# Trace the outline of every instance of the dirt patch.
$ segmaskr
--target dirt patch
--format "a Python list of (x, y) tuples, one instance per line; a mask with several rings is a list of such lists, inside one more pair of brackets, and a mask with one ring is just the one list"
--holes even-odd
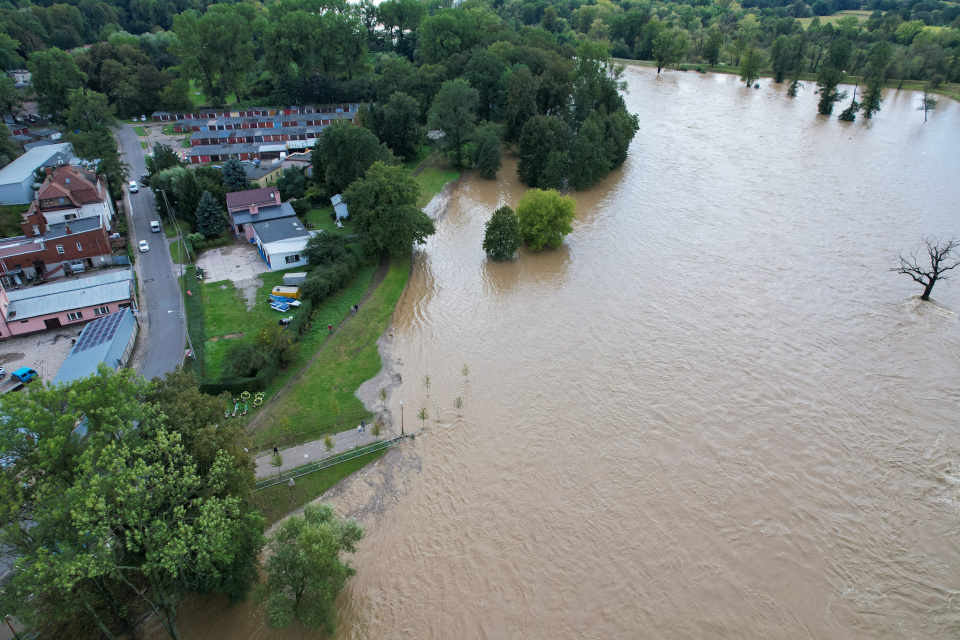
[(19, 361), (25, 358), (26, 354), (22, 352), (13, 352), (0, 355), (0, 365), (4, 365), (8, 363), (8, 362)]
[(208, 342), (215, 342), (226, 339), (243, 338), (245, 335), (245, 333), (241, 332), (242, 333), (230, 334), (222, 336), (216, 336), (211, 338), (206, 341)]
[(254, 307), (256, 303), (256, 294), (258, 289), (263, 283), (260, 277), (253, 278), (234, 282), (237, 291), (243, 296), (247, 307), (247, 311), (251, 311)]

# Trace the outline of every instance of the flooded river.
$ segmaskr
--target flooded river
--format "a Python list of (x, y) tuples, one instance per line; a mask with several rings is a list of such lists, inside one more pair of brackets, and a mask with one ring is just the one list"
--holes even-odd
[[(758, 90), (744, 88), (734, 77), (630, 70), (628, 104), (641, 123), (626, 165), (591, 192), (577, 194), (578, 219), (563, 248), (494, 265), (481, 250), (484, 223), (499, 204), (515, 205), (524, 190), (509, 161), (497, 182), (471, 177), (457, 185), (436, 234), (418, 255), (414, 275), (394, 318), (392, 354), (404, 382), (391, 393), (390, 408), (408, 430), (421, 428), (418, 411), (427, 407), (426, 432), (396, 454), (399, 481), (367, 524), (369, 532), (354, 559), (358, 574), (340, 600), (340, 638), (851, 638), (957, 638), (960, 634), (960, 281), (938, 283), (932, 305), (917, 301), (918, 285), (890, 271), (898, 252), (926, 234), (960, 234), (960, 106), (946, 99), (925, 125), (916, 94), (889, 92), (875, 121), (849, 124), (817, 117), (812, 83), (794, 100), (766, 79)], [(308, 634), (266, 632), (241, 608), (217, 617), (201, 609), (183, 612), (184, 638), (300, 638)], [(355, 495), (368, 496), (367, 479), (359, 479)], [(462, 417), (452, 406), (456, 396), (463, 397)]]

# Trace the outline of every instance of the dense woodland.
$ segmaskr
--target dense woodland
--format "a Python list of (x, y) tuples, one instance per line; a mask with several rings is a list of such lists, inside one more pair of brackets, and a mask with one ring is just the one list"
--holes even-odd
[[(618, 70), (609, 57), (654, 61), (658, 69), (693, 65), (737, 67), (747, 85), (766, 71), (798, 90), (801, 79), (816, 78), (823, 114), (845, 95), (836, 88), (853, 77), (865, 84), (861, 107), (868, 118), (880, 109), (880, 88), (891, 79), (921, 80), (930, 88), (960, 80), (960, 3), (900, 0), (817, 0), (811, 5), (783, 0), (693, 0), (692, 4), (654, 0), (536, 2), (467, 0), (452, 8), (450, 0), (388, 0), (376, 6), (367, 0), (354, 4), (339, 0), (287, 0), (233, 3), (80, 0), (68, 3), (0, 4), (0, 63), (6, 69), (27, 67), (34, 72), (34, 86), (40, 107), (64, 123), (71, 89), (98, 92), (118, 116), (148, 114), (157, 109), (187, 111), (199, 101), (209, 105), (362, 102), (381, 105), (364, 123), (399, 156), (407, 157), (420, 141), (396, 133), (397, 125), (409, 132), (413, 112), (418, 125), (443, 128), (445, 113), (430, 114), (437, 98), (467, 100), (468, 121), (450, 155), (456, 164), (499, 164), (492, 151), (494, 137), (518, 145), (529, 120), (537, 122), (527, 139), (544, 143), (534, 176), (527, 171), (523, 180), (532, 186), (555, 186), (565, 172), (557, 155), (549, 168), (550, 154), (571, 147), (585, 124), (593, 142), (598, 129), (607, 148), (602, 166), (617, 166), (636, 125), (614, 114), (626, 115), (617, 93)], [(9, 78), (0, 83), (0, 112), (16, 112), (18, 97)], [(594, 182), (592, 176), (573, 186), (582, 188)], [(459, 88), (440, 89), (457, 80)]]

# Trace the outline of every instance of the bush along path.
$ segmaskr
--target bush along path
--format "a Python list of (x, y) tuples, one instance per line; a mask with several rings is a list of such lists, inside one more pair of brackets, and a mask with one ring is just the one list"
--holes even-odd
[[(364, 311), (366, 304), (384, 281), (391, 267), (390, 257), (383, 257), (367, 289), (358, 304), (359, 309), (357, 313), (346, 317), (332, 332), (310, 359), (274, 393), (248, 422), (247, 430), (262, 447), (273, 447), (272, 443), (268, 441), (270, 436), (269, 432), (275, 431), (276, 424), (281, 417), (288, 417), (284, 409), (289, 394), (301, 385), (306, 375), (312, 368), (343, 329)], [(279, 433), (276, 438), (278, 442), (286, 439), (286, 434)], [(372, 338), (374, 343), (379, 336), (379, 333)], [(323, 372), (313, 372), (317, 375), (323, 375)]]

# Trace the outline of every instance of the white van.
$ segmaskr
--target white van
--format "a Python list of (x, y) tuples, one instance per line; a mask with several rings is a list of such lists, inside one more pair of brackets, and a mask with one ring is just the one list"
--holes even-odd
[(150, 225), (151, 227), (151, 231), (155, 233), (157, 233), (161, 231), (161, 226), (159, 222), (157, 221), (151, 221)]

